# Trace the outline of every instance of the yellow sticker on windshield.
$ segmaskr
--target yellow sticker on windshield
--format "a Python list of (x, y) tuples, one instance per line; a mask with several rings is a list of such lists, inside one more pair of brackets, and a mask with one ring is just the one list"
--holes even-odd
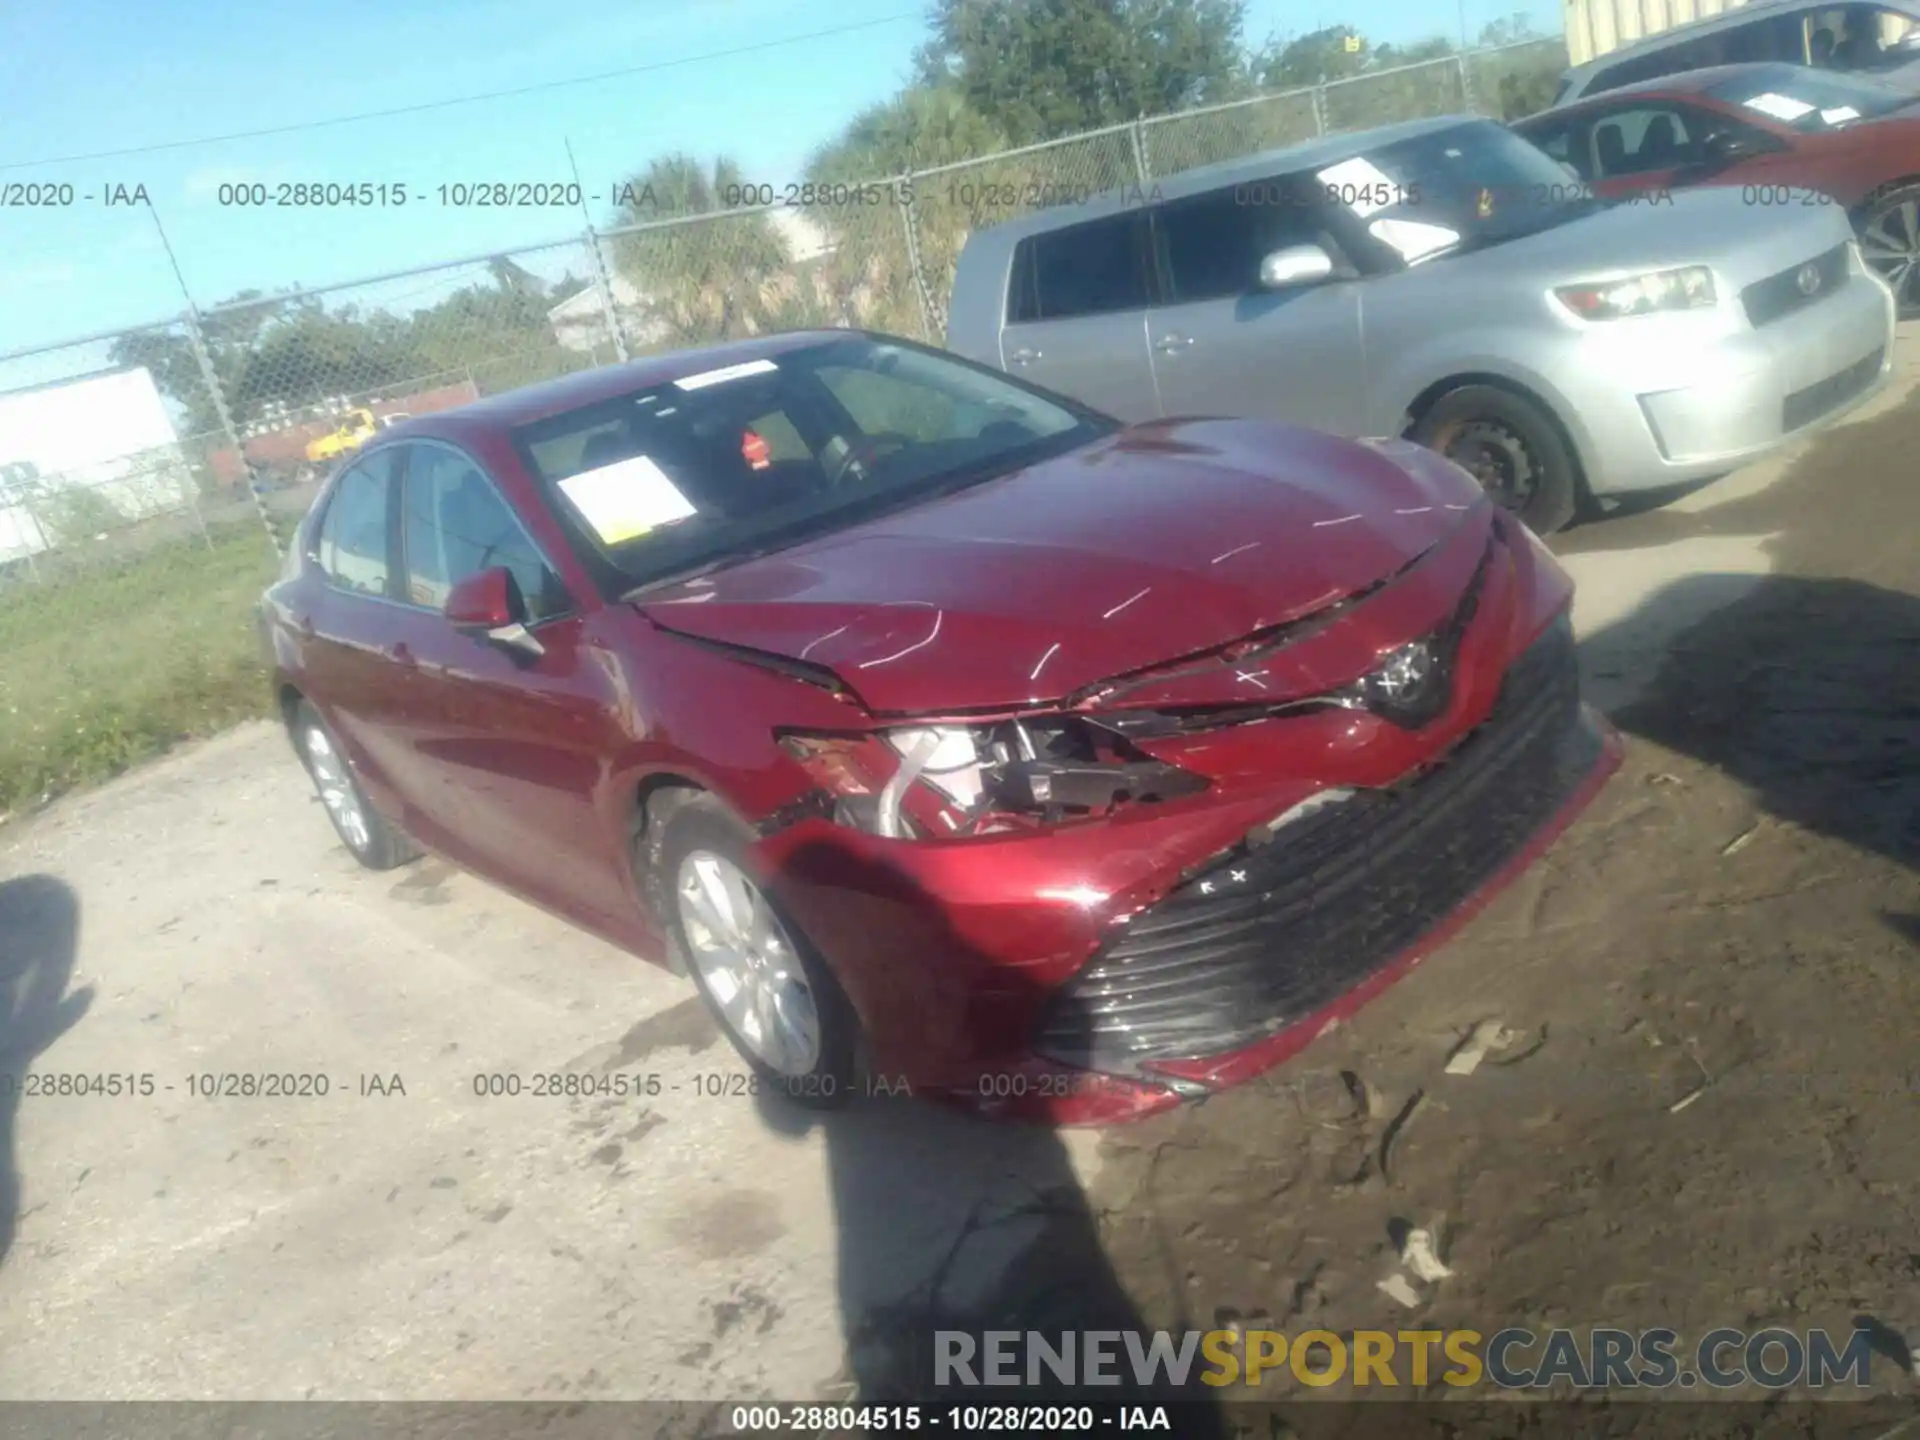
[(561, 480), (558, 486), (602, 543), (612, 545), (638, 538), (656, 527), (694, 516), (698, 511), (658, 466), (646, 456), (636, 456)]

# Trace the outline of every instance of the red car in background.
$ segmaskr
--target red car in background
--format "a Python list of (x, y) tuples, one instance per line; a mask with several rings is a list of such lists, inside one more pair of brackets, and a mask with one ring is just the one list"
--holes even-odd
[(966, 360), (881, 335), (827, 330), (606, 367), (423, 417), (374, 438), (326, 485), (260, 611), (283, 717), (339, 836), (363, 865), (390, 869), (426, 847), (627, 948), (683, 969), (762, 1082), (806, 1103), (845, 1100), (869, 1077), (998, 1109), (1083, 1121), (1151, 1111), (1278, 1064), (1432, 946), (1568, 822), (1618, 763), (1617, 740), (1580, 701), (1566, 576), (1542, 545), (1460, 468), (1423, 447), (1233, 420), (1163, 421), (1135, 428)]
[(1757, 63), (1707, 68), (1603, 92), (1595, 98), (1519, 120), (1511, 127), (1565, 165), (1604, 199), (1702, 184), (1742, 187), (1755, 209), (1755, 224), (1764, 224), (1769, 208), (1836, 203), (1847, 208), (1860, 240), (1863, 260), (1893, 288), (1902, 319), (1920, 314), (1920, 98), (1867, 77), (1787, 64)]

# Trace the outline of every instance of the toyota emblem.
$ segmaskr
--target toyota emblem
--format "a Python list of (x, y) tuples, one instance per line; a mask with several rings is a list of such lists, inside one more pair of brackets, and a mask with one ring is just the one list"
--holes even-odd
[(1795, 277), (1796, 286), (1802, 295), (1811, 297), (1820, 289), (1822, 282), (1822, 275), (1817, 265), (1811, 263), (1801, 267)]

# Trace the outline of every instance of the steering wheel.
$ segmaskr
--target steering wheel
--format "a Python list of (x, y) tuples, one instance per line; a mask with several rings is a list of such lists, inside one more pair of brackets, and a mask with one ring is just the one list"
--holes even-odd
[(829, 486), (837, 487), (849, 479), (859, 482), (867, 479), (867, 467), (873, 462), (913, 444), (912, 437), (900, 432), (878, 432), (849, 447), (832, 467), (827, 477)]

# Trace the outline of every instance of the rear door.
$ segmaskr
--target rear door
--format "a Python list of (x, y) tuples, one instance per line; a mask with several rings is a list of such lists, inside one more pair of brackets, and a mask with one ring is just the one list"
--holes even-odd
[[(412, 767), (422, 778), (422, 833), (446, 853), (544, 903), (588, 920), (625, 915), (624, 847), (606, 832), (594, 805), (597, 784), (622, 735), (610, 657), (586, 643), (584, 612), (485, 469), (467, 453), (436, 440), (410, 444), (399, 512), (407, 643), (413, 668), (406, 716)], [(535, 657), (454, 630), (441, 611), (454, 584), (495, 565), (512, 571), (528, 611), (528, 628), (544, 650)]]
[[(1283, 420), (1351, 436), (1366, 425), (1366, 369), (1361, 341), (1361, 289), (1355, 272), (1327, 223), (1321, 200), (1306, 177), (1285, 177), (1212, 191), (1157, 206), (1150, 219), (1162, 302), (1148, 313), (1148, 337), (1163, 415), (1224, 415)], [(1319, 245), (1345, 276), (1277, 291), (1263, 290), (1257, 281), (1264, 256), (1296, 245)]]
[(1146, 337), (1148, 296), (1145, 216), (1138, 209), (1027, 237), (1016, 245), (1008, 294), (1007, 322), (1000, 331), (1001, 366), (1016, 376), (1060, 392), (1132, 423), (1154, 418), (1160, 413)]
[(299, 588), (290, 620), (297, 632), (308, 696), (331, 726), (353, 762), (377, 808), (400, 819), (411, 806), (415, 781), (407, 769), (402, 716), (407, 675), (397, 627), (406, 617), (398, 602), (396, 528), (400, 451), (385, 446), (344, 469), (329, 492), (316, 535), (313, 557), (322, 584)]

